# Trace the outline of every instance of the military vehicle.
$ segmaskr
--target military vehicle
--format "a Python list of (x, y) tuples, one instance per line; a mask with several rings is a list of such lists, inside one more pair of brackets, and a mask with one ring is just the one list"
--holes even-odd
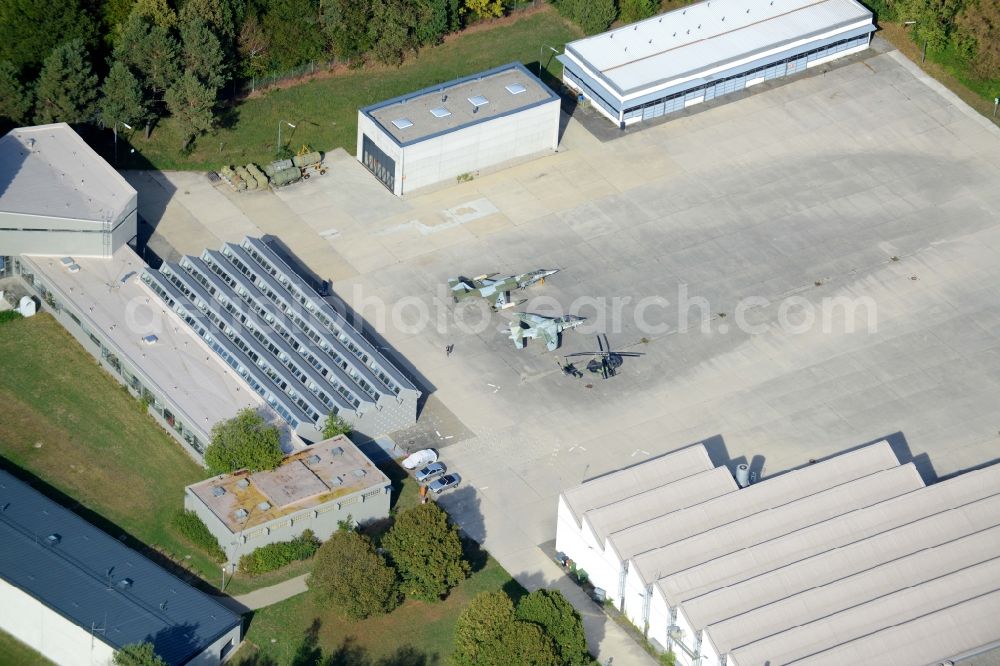
[(518, 275), (500, 276), (496, 273), (472, 278), (459, 277), (449, 278), (448, 282), (454, 301), (458, 302), (469, 297), (476, 297), (494, 300), (491, 307), (495, 312), (515, 305), (510, 298), (510, 292), (514, 290), (522, 290), (536, 283), (543, 283), (545, 278), (557, 273), (560, 269), (542, 269)]
[(516, 314), (518, 320), (510, 322), (509, 329), (510, 338), (518, 350), (524, 348), (526, 340), (540, 338), (544, 340), (549, 351), (553, 351), (560, 346), (562, 332), (580, 325), (586, 319), (573, 315), (567, 315), (560, 317), (548, 317), (536, 314), (520, 312)]

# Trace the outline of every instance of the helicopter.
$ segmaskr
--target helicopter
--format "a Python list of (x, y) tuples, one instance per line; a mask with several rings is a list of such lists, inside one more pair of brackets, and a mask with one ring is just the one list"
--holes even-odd
[[(625, 357), (638, 357), (644, 354), (636, 352), (613, 351), (608, 343), (607, 336), (597, 335), (598, 351), (573, 353), (566, 356), (567, 362), (570, 357), (591, 356), (591, 360), (587, 362), (586, 368), (590, 372), (596, 374), (602, 374), (603, 380), (616, 376), (618, 369), (623, 365)], [(565, 366), (563, 372), (567, 372)]]

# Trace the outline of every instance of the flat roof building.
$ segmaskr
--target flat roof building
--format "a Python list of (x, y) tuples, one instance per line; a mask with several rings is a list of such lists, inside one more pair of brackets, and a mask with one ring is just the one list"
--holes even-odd
[(516, 160), (556, 150), (559, 136), (560, 98), (519, 62), (433, 86), (363, 108), (358, 113), (357, 157), (393, 193), (400, 195), (465, 175), (473, 176), (481, 170)]
[(54, 662), (66, 666), (111, 666), (114, 651), (130, 643), (151, 642), (157, 654), (172, 666), (220, 664), (241, 641), (242, 619), (214, 599), (186, 584), (151, 561), (6, 472), (0, 473), (0, 627)]
[(276, 470), (255, 473), (243, 472), (211, 478), (187, 487), (185, 491), (185, 507), (197, 513), (219, 542), (231, 562), (261, 546), (280, 541), (289, 541), (310, 528), (319, 539), (325, 540), (337, 530), (341, 522), (349, 520), (359, 525), (389, 516), (391, 485), (389, 479), (345, 436), (341, 435), (287, 456)]
[[(1000, 464), (926, 486), (912, 463), (900, 465), (888, 443), (881, 442), (737, 489), (727, 468), (716, 468), (718, 480), (701, 470), (654, 487), (629, 481), (648, 477), (642, 467), (661, 469), (679, 461), (674, 453), (566, 491), (560, 499), (557, 547), (579, 566), (586, 563), (589, 576), (656, 645), (673, 652), (679, 664), (707, 666), (795, 663), (932, 663), (985, 652), (1000, 639), (1000, 630), (978, 621), (975, 612), (995, 612), (1000, 555)], [(569, 497), (599, 496), (605, 504), (592, 503), (579, 520), (563, 518)], [(931, 617), (940, 620), (940, 641), (927, 640)], [(968, 628), (950, 620), (952, 610), (968, 621)], [(601, 525), (601, 529), (579, 532), (588, 525)], [(620, 483), (618, 491), (608, 485), (609, 479)], [(585, 490), (593, 482), (597, 494)]]
[(210, 440), (211, 428), (218, 422), (231, 418), (244, 408), (259, 410), (270, 419), (281, 423), (277, 416), (265, 408), (265, 402), (193, 332), (140, 282), (139, 275), (148, 265), (125, 244), (109, 258), (20, 256), (13, 261), (15, 271), (45, 306), (78, 342), (99, 361), (102, 367), (130, 390), (135, 397), (146, 401), (153, 416), (199, 463)]
[(200, 257), (184, 256), (178, 263), (166, 262), (157, 270), (143, 267), (139, 280), (219, 356), (254, 394), (258, 394), (268, 406), (280, 415), (299, 436), (309, 442), (322, 439), (322, 427), (330, 413), (343, 417), (361, 434), (373, 436), (397, 430), (415, 423), (419, 390), (403, 373), (260, 239), (248, 237), (238, 244), (226, 243), (220, 251), (205, 250)]
[(0, 139), (0, 257), (24, 254), (55, 256), (111, 257), (116, 250), (137, 235), (137, 192), (66, 123), (46, 125), (14, 129)]
[(875, 29), (872, 12), (855, 0), (707, 0), (570, 43), (558, 58), (564, 65), (563, 81), (590, 100), (595, 109), (620, 126), (653, 118), (750, 87), (763, 81), (804, 71), (808, 68), (866, 49)]

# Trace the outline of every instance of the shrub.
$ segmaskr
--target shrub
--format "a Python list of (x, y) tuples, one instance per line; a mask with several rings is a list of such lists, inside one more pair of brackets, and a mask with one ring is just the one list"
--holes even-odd
[(653, 0), (620, 0), (619, 7), (619, 19), (626, 24), (635, 22), (652, 16), (656, 14), (660, 3)]
[(507, 666), (514, 663), (523, 666), (555, 666), (561, 663), (552, 640), (538, 624), (517, 620), (511, 599), (502, 591), (480, 593), (469, 604), (458, 619), (456, 626), (455, 649), (451, 658), (455, 666)]
[(1, 324), (23, 318), (19, 311), (13, 310), (6, 310), (1, 312), (0, 313), (0, 324)]
[(560, 663), (572, 666), (591, 664), (592, 660), (587, 649), (587, 644), (581, 617), (560, 592), (541, 589), (524, 596), (517, 604), (516, 615), (518, 619), (538, 624), (553, 641), (560, 658)]
[(242, 556), (239, 561), (239, 569), (242, 573), (253, 576), (279, 569), (295, 561), (309, 559), (315, 554), (321, 544), (311, 530), (305, 530), (300, 536), (288, 541), (269, 544), (256, 549), (250, 553)]
[(153, 644), (148, 642), (134, 643), (125, 645), (114, 653), (112, 663), (116, 666), (167, 666), (167, 662), (156, 654)]
[(221, 562), (225, 560), (225, 554), (216, 538), (195, 512), (185, 510), (177, 512), (173, 519), (173, 525), (184, 537), (211, 557), (216, 561)]

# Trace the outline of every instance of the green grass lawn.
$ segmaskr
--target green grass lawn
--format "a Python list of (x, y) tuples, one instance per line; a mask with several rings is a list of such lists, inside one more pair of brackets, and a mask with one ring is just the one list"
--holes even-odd
[[(318, 603), (310, 592), (257, 611), (252, 617), (244, 646), (236, 656), (233, 663), (241, 666), (301, 663), (326, 663), (363, 666), (373, 663), (386, 664), (444, 664), (453, 647), (455, 625), (461, 612), (472, 598), (480, 592), (503, 589), (517, 597), (524, 590), (492, 559), (487, 559), (482, 567), (453, 591), (446, 600), (435, 604), (409, 600), (389, 615), (355, 622), (345, 620), (332, 609)], [(298, 662), (294, 656), (317, 648), (328, 661), (318, 659)]]
[[(578, 30), (549, 9), (522, 17), (507, 24), (476, 30), (451, 38), (441, 45), (426, 48), (399, 68), (373, 66), (329, 76), (281, 90), (275, 89), (244, 101), (231, 109), (230, 116), (222, 122), (229, 126), (199, 138), (191, 153), (183, 156), (179, 151), (182, 141), (170, 118), (155, 128), (149, 142), (144, 139), (141, 131), (132, 132), (130, 137), (137, 154), (129, 157), (127, 147), (119, 146), (120, 168), (139, 168), (213, 170), (224, 164), (265, 163), (273, 159), (278, 123), (286, 120), (296, 125), (296, 130), (283, 126), (282, 142), (297, 150), (304, 143), (324, 152), (339, 147), (355, 154), (357, 109), (373, 103), (516, 60), (522, 61), (534, 70), (539, 60), (542, 44), (559, 48), (566, 42), (581, 35)], [(561, 66), (546, 48), (547, 80), (553, 81), (561, 75)], [(106, 132), (107, 145), (99, 148), (110, 153), (111, 136)]]
[(42, 655), (18, 640), (6, 632), (0, 631), (0, 662), (5, 666), (54, 666), (52, 661), (45, 659)]

